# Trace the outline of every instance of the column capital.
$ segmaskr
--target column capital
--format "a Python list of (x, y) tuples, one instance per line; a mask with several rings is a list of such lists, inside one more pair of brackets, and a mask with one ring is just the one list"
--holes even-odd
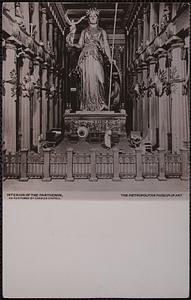
[(5, 40), (5, 45), (6, 49), (8, 47), (13, 47), (13, 45), (16, 49), (17, 46), (21, 46), (22, 45), (21, 41), (20, 41), (16, 38), (14, 36), (10, 36), (9, 38)]
[(157, 62), (157, 61), (156, 57), (152, 56), (149, 56), (147, 59), (150, 65), (158, 63)]
[(47, 10), (47, 8), (43, 7), (41, 9), (42, 14), (46, 14)]
[(167, 51), (162, 48), (158, 48), (154, 53), (156, 57), (157, 56), (159, 57), (157, 58), (166, 57), (167, 53)]
[(171, 49), (179, 48), (183, 48), (184, 47), (184, 43), (181, 39), (181, 41), (177, 41), (171, 44)]
[(142, 25), (143, 21), (143, 18), (138, 18), (137, 21), (138, 25)]
[(40, 62), (38, 58), (36, 57), (33, 62), (34, 66), (40, 65)]
[(7, 49), (11, 49), (16, 50), (17, 46), (16, 48), (16, 44), (9, 40), (6, 40), (5, 44), (5, 48)]
[(54, 21), (53, 18), (48, 18), (48, 24), (49, 24), (53, 25)]
[(142, 62), (142, 70), (148, 69), (148, 63), (146, 62)]
[(44, 62), (41, 64), (42, 68), (43, 69), (47, 69), (48, 67), (48, 63), (46, 62)]
[(135, 34), (138, 30), (136, 25), (134, 25), (133, 28), (133, 33)]
[(39, 57), (41, 56), (36, 56), (34, 59), (34, 63), (37, 63), (35, 64), (40, 63), (38, 64), (43, 63), (43, 58)]
[(169, 48), (182, 46), (184, 45), (184, 41), (182, 39), (175, 35), (174, 35), (168, 39), (166, 43), (165, 42), (166, 47), (170, 47)]

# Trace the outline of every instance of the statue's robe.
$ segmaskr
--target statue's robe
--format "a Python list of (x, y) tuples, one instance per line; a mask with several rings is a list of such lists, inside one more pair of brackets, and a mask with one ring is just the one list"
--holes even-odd
[(106, 33), (103, 29), (99, 28), (93, 30), (93, 31), (88, 28), (82, 31), (81, 36), (79, 42), (80, 47), (82, 50), (79, 57), (78, 64), (81, 73), (80, 96), (80, 109), (90, 111), (99, 111), (107, 108), (106, 104), (105, 91), (104, 82), (105, 84), (104, 69), (103, 67), (104, 61), (103, 57), (106, 52), (106, 46), (108, 50), (108, 45)]

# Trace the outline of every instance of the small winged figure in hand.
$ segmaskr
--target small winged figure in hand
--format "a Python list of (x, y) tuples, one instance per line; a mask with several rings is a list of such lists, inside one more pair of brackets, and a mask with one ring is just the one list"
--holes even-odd
[(74, 21), (74, 19), (72, 19), (70, 20), (68, 16), (68, 14), (66, 11), (65, 18), (65, 19), (67, 23), (70, 27), (70, 31), (66, 38), (66, 40), (67, 44), (71, 46), (73, 45), (76, 29), (76, 25), (80, 23), (85, 17), (86, 19), (86, 16), (82, 16), (78, 21)]

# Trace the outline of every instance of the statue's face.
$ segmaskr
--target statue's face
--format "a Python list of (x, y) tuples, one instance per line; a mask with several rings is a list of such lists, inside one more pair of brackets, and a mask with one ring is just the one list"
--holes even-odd
[(97, 24), (98, 20), (98, 18), (96, 14), (97, 13), (92, 12), (89, 16), (89, 20), (90, 24)]

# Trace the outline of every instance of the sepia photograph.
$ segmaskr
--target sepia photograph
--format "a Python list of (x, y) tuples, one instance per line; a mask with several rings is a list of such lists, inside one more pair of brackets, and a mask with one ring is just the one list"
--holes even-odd
[[(188, 280), (189, 174), (190, 128), (189, 124), (190, 92), (190, 5), (188, 1), (171, 2), (111, 1), (22, 2), (2, 2), (2, 9), (2, 171), (4, 218), (4, 290), (7, 297), (101, 297), (184, 297), (188, 292)], [(74, 248), (80, 246), (82, 262), (89, 260), (89, 267), (93, 260), (85, 255), (86, 251), (77, 242), (80, 237), (79, 230), (87, 243), (94, 243), (92, 229), (96, 227), (98, 250), (103, 242), (98, 233), (101, 228), (109, 234), (114, 220), (118, 224), (114, 231), (128, 236), (125, 228), (134, 228), (135, 232), (131, 232), (125, 248), (132, 244), (132, 250), (138, 258), (135, 224), (140, 230), (142, 222), (147, 226), (144, 243), (152, 244), (156, 237), (150, 227), (160, 226), (156, 230), (161, 238), (160, 247), (161, 268), (153, 269), (152, 261), (140, 270), (136, 263), (128, 269), (121, 267), (121, 280), (117, 280), (114, 275), (109, 276), (109, 268), (100, 282), (90, 276), (90, 289), (85, 289), (85, 281), (80, 285), (83, 275), (83, 267), (75, 271), (75, 267), (62, 262), (63, 270), (68, 267), (69, 277), (63, 272), (64, 288), (61, 290), (60, 273), (55, 273), (58, 280), (52, 289), (39, 289), (35, 284), (27, 290), (27, 285), (35, 279), (28, 280), (22, 292), (16, 279), (19, 274), (29, 274), (31, 269), (21, 262), (21, 253), (18, 246), (18, 240), (28, 243), (27, 249), (36, 247), (36, 240), (40, 241), (41, 249), (47, 246), (44, 233), (50, 225), (47, 218), (49, 214), (55, 228), (60, 228), (56, 233), (58, 244), (66, 245), (71, 242), (70, 238), (75, 236)], [(146, 272), (145, 287), (141, 279), (135, 283), (136, 274), (144, 275), (144, 271), (150, 264), (152, 271)], [(111, 253), (116, 265), (112, 270), (112, 275), (119, 267), (113, 247)], [(150, 253), (155, 253), (149, 248), (142, 260), (143, 265), (148, 262)], [(161, 289), (151, 289), (152, 280), (156, 283), (161, 280)], [(172, 267), (179, 256), (176, 268), (180, 270), (181, 279)], [(57, 254), (52, 255), (59, 258), (52, 269), (59, 264), (61, 253)], [(63, 249), (64, 261), (70, 253)], [(44, 284), (43, 277), (46, 266), (39, 280)], [(17, 254), (18, 261), (11, 251), (15, 249)], [(57, 234), (63, 232), (64, 242)], [(168, 244), (166, 257), (163, 246)], [(166, 232), (165, 222), (171, 222)], [(17, 243), (11, 236), (18, 236)], [(33, 250), (32, 255), (34, 262), (36, 256)], [(118, 284), (115, 290), (112, 281)], [(164, 285), (168, 277), (169, 286)], [(126, 277), (129, 281), (129, 288), (125, 281)], [(176, 249), (172, 258), (170, 252)], [(162, 276), (169, 271), (169, 277)], [(151, 279), (151, 273), (158, 274)], [(78, 282), (77, 274), (82, 277)], [(157, 218), (151, 221), (151, 215)], [(165, 240), (165, 233), (170, 238)], [(113, 241), (118, 240), (114, 234)], [(182, 248), (177, 247), (181, 242)], [(90, 231), (86, 232), (89, 225)]]

